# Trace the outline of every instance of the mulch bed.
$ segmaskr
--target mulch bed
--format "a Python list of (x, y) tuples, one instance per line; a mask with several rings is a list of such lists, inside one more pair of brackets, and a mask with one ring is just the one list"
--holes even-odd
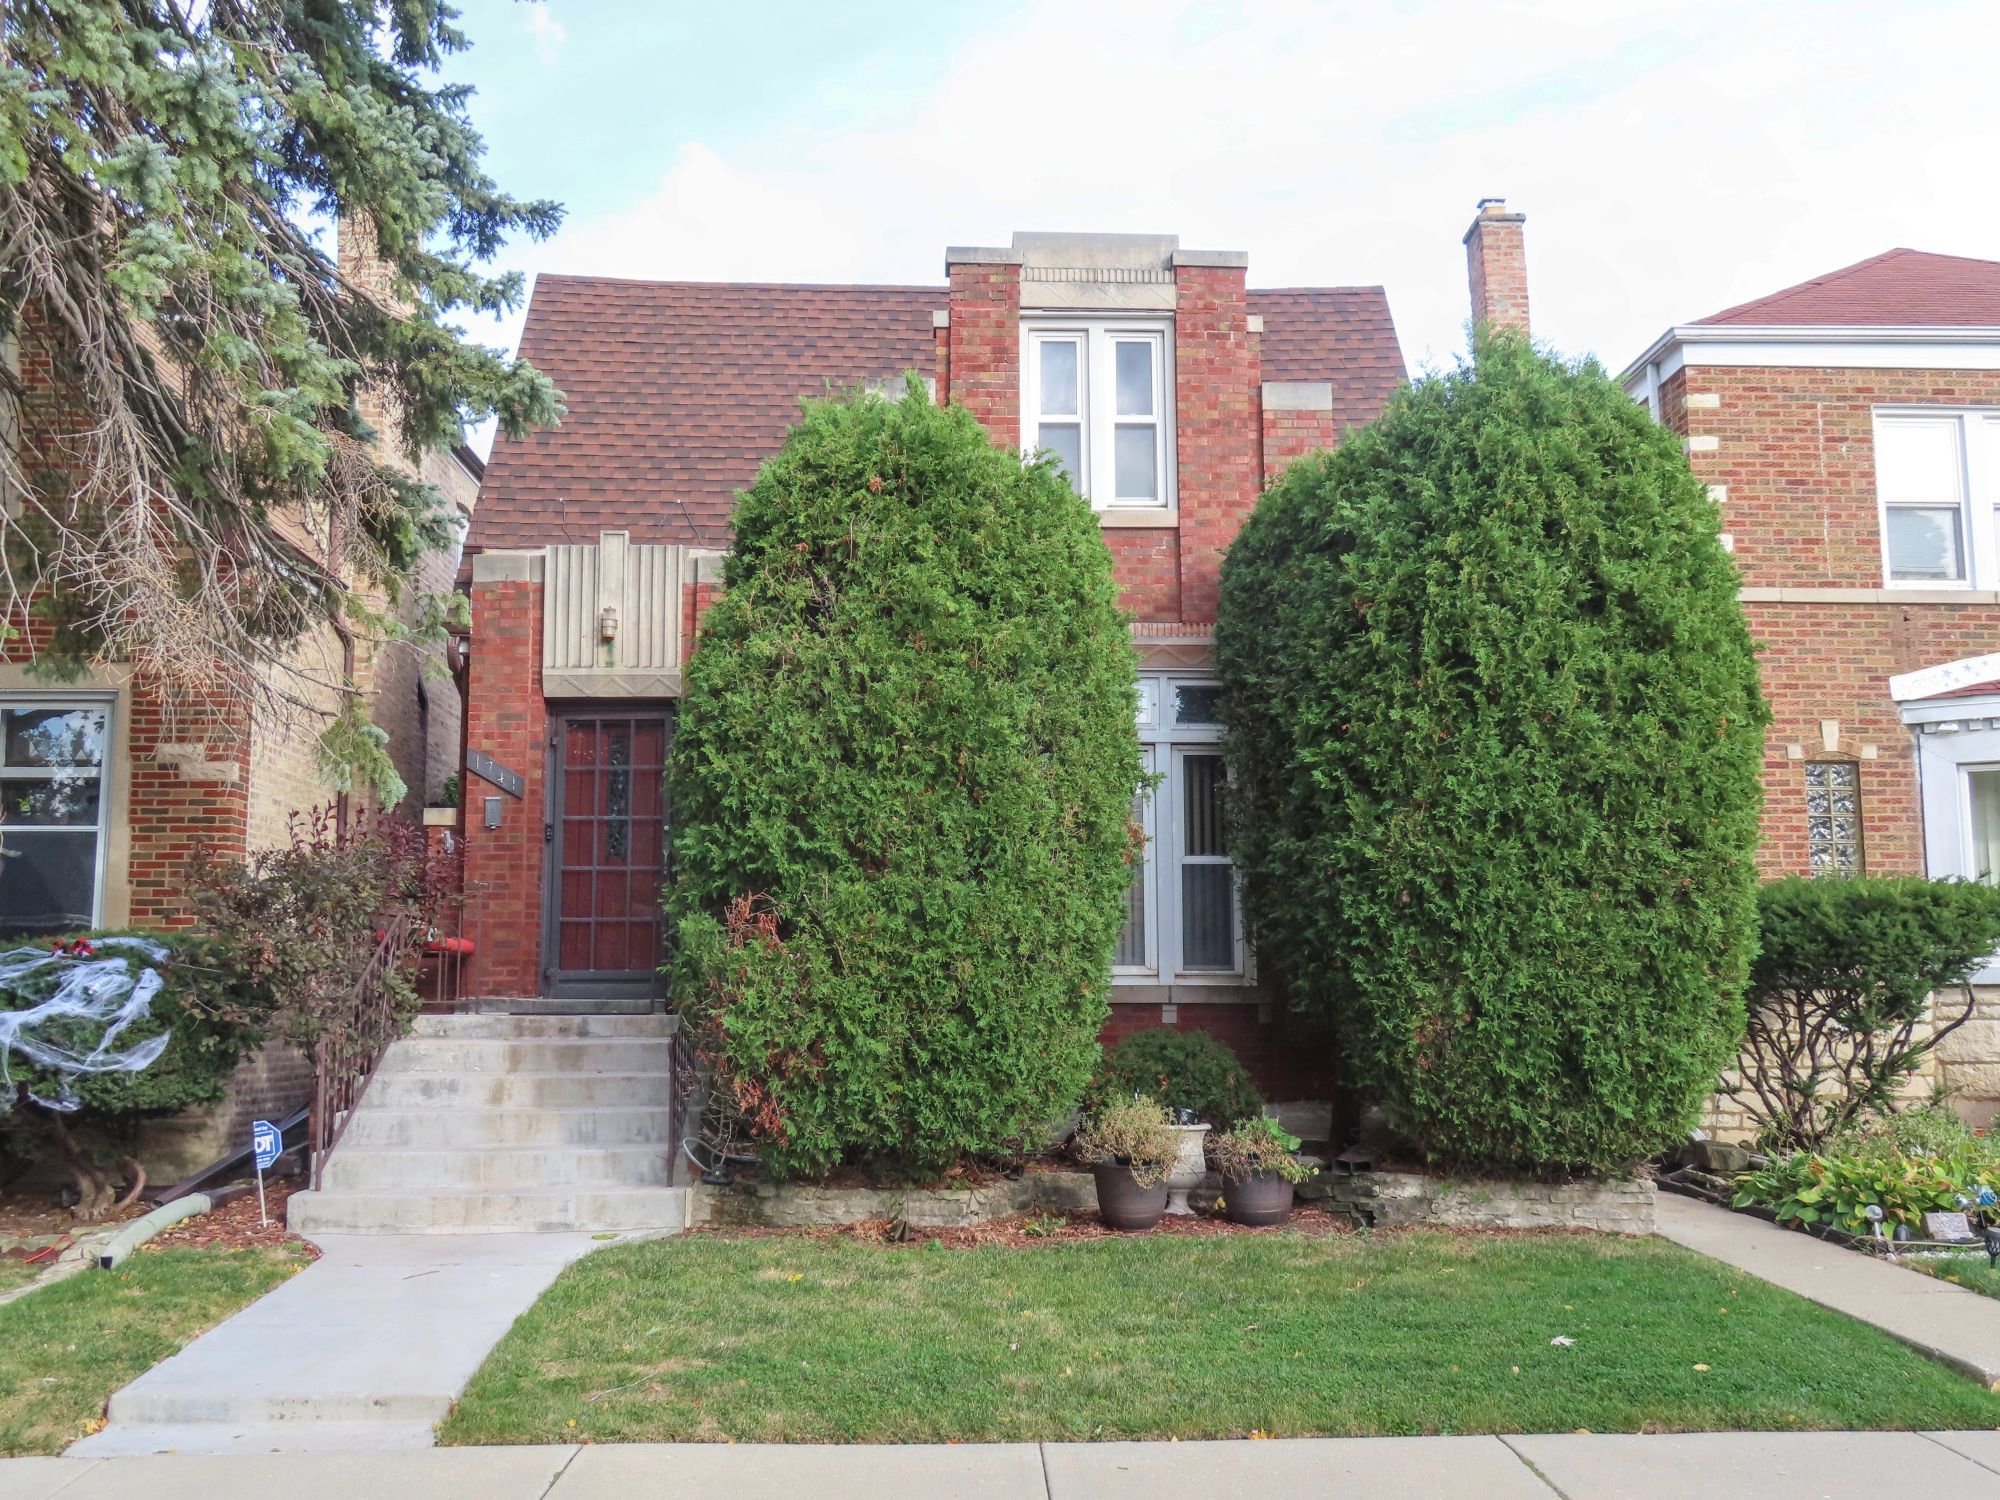
[(70, 1208), (60, 1204), (55, 1186), (9, 1189), (0, 1206), (0, 1236), (25, 1238), (84, 1233), (142, 1216), (150, 1207), (143, 1202), (135, 1203), (94, 1223), (80, 1223)]
[(1212, 1215), (1167, 1216), (1152, 1230), (1130, 1233), (1108, 1229), (1095, 1212), (1020, 1214), (962, 1227), (901, 1226), (889, 1220), (868, 1220), (840, 1226), (796, 1229), (698, 1226), (688, 1233), (723, 1238), (796, 1238), (845, 1241), (886, 1246), (940, 1244), (949, 1250), (989, 1247), (1024, 1248), (1091, 1240), (1159, 1237), (1192, 1238), (1269, 1235), (1289, 1231), (1316, 1238), (1358, 1233), (1352, 1218), (1300, 1204), (1287, 1225), (1252, 1229)]
[(149, 1247), (167, 1248), (178, 1247), (239, 1249), (264, 1246), (293, 1248), (310, 1260), (318, 1258), (319, 1250), (287, 1229), (285, 1203), (292, 1193), (305, 1187), (304, 1179), (267, 1180), (265, 1189), (269, 1224), (261, 1224), (258, 1199), (254, 1184), (221, 1190), (235, 1195), (219, 1206), (171, 1227), (149, 1241)]

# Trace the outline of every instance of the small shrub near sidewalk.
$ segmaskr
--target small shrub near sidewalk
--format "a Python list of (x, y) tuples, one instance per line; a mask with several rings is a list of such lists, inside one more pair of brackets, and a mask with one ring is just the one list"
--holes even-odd
[(1760, 950), (1752, 968), (1747, 1032), (1734, 1096), (1752, 1115), (1762, 1144), (1773, 1151), (1822, 1150), (1829, 1140), (1865, 1120), (1894, 1110), (1940, 1041), (1969, 1019), (1974, 1005), (1968, 981), (2000, 944), (2000, 888), (1965, 881), (1935, 881), (1914, 877), (1792, 878), (1767, 884), (1759, 890)]
[(0, 1307), (0, 1454), (54, 1454), (94, 1429), (111, 1394), (304, 1267), (305, 1259), (288, 1249), (142, 1251), (112, 1271), (85, 1270)]

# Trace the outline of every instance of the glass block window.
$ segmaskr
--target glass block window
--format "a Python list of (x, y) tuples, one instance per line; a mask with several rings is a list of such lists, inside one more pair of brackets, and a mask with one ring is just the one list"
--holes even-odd
[(1809, 872), (1814, 876), (1859, 874), (1863, 872), (1862, 821), (1857, 763), (1845, 761), (1808, 762), (1805, 769)]

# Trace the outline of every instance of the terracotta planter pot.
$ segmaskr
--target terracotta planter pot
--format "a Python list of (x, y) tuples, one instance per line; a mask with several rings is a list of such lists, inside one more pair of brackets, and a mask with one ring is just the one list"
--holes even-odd
[(1158, 1223), (1166, 1209), (1169, 1190), (1164, 1180), (1150, 1187), (1138, 1185), (1128, 1167), (1111, 1163), (1093, 1166), (1100, 1215), (1105, 1224), (1114, 1229), (1127, 1232), (1149, 1229)]
[(1251, 1227), (1266, 1227), (1284, 1224), (1288, 1220), (1294, 1201), (1294, 1186), (1276, 1171), (1258, 1171), (1242, 1179), (1225, 1179), (1222, 1190), (1222, 1199), (1226, 1216), (1234, 1222)]

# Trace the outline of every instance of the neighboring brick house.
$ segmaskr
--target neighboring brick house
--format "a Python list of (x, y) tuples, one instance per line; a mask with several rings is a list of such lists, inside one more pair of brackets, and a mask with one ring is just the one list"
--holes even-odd
[[(31, 664), (48, 637), (41, 620), (16, 620), (22, 634), (0, 645), (0, 945), (86, 927), (177, 927), (186, 924), (185, 871), (198, 848), (234, 858), (288, 840), (290, 816), (335, 800), (314, 759), (319, 724), (250, 714), (242, 704), (192, 699), (122, 667), (101, 667), (66, 685), (38, 679)], [(460, 762), (462, 705), (452, 683), (425, 671), (430, 648), (391, 642), (355, 663), (371, 716), (390, 732), (390, 754), (411, 789), (406, 807), (414, 813)], [(63, 348), (31, 306), (4, 356), (22, 379), (19, 401), (0, 400), (0, 440), (12, 445), (31, 484), (62, 486), (92, 418), (65, 393), (73, 388)], [(232, 1081), (228, 1104), (151, 1126), (140, 1155), (156, 1179), (201, 1164), (246, 1132), (249, 1117), (296, 1108), (310, 1092), (310, 1071), (297, 1055), (282, 1051), (250, 1059)], [(483, 466), (469, 449), (427, 456), (420, 472), (470, 524)], [(459, 559), (441, 554), (426, 561), (419, 586), (441, 592), (453, 587)], [(341, 659), (329, 632), (300, 644), (300, 658), (317, 670)], [(353, 236), (342, 234), (343, 268), (367, 282), (372, 271), (350, 253)]]
[[(1623, 373), (1626, 388), (1683, 438), (1695, 474), (1710, 485), (1736, 562), (1773, 712), (1765, 760), (1764, 873), (2000, 877), (2000, 370), (2000, 263), (1898, 249), (1667, 331)], [(2000, 990), (1983, 994), (1979, 1017), (1945, 1040), (1937, 1070), (1982, 1123), (2000, 1110)], [(1980, 977), (2000, 984), (2000, 967)]]
[(899, 382), (911, 370), (973, 413), (1002, 448), (1055, 451), (1100, 517), (1140, 653), (1141, 739), (1161, 787), (1142, 809), (1151, 841), (1114, 959), (1112, 1035), (1164, 1022), (1223, 1035), (1277, 1088), (1292, 1086), (1242, 932), (1232, 872), (1218, 833), (1222, 775), (1210, 650), (1221, 558), (1267, 482), (1298, 454), (1332, 445), (1377, 414), (1406, 371), (1380, 287), (1250, 289), (1244, 253), (1183, 250), (1174, 236), (1017, 234), (1009, 247), (949, 249), (944, 286), (699, 285), (543, 275), (531, 300), (520, 352), (564, 389), (569, 413), (560, 428), (496, 444), (468, 546), (473, 606), (468, 710), (467, 866), (467, 931), (477, 946), (465, 992), (489, 997), (652, 992), (658, 981), (664, 818), (658, 778), (698, 599), (718, 583), (734, 496), (781, 444), (803, 396)]

